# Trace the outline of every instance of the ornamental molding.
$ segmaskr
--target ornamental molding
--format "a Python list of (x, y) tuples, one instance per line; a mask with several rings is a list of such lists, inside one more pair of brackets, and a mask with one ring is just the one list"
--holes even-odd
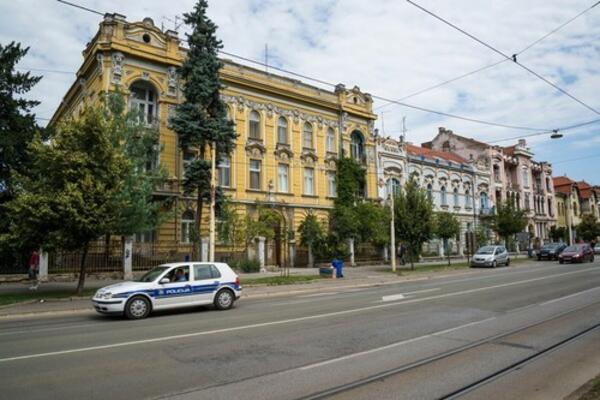
[(290, 148), (290, 146), (285, 144), (277, 143), (275, 151), (274, 149), (274, 154), (277, 160), (280, 161), (288, 162), (292, 159), (294, 155)]
[(112, 80), (111, 78), (112, 83), (118, 85), (121, 83), (121, 79), (123, 74), (123, 65), (125, 57), (121, 52), (116, 52), (111, 55), (111, 72)]
[(303, 149), (302, 154), (301, 152), (300, 158), (302, 161), (304, 165), (309, 165), (311, 166), (316, 164), (318, 160), (318, 158), (314, 150), (312, 149)]
[(172, 66), (167, 69), (168, 89), (168, 93), (170, 96), (174, 96), (177, 94), (178, 80), (177, 68)]
[(297, 109), (287, 109), (281, 108), (269, 102), (266, 103), (253, 101), (241, 96), (222, 95), (221, 97), (223, 101), (233, 106), (237, 107), (238, 111), (243, 112), (245, 108), (264, 112), (268, 118), (273, 118), (274, 115), (284, 116), (285, 117), (297, 124), (301, 121), (309, 122), (315, 124), (320, 128), (324, 126), (334, 128), (337, 126), (336, 121), (326, 119), (319, 115), (314, 115), (302, 112)]
[(263, 143), (259, 141), (249, 140), (246, 144), (245, 148), (247, 155), (254, 158), (258, 158), (262, 159), (263, 158), (266, 151), (266, 149)]
[(97, 65), (97, 70), (99, 74), (99, 76), (102, 76), (103, 74), (103, 69), (104, 71), (103, 64), (104, 58), (103, 54), (99, 53), (96, 55)]

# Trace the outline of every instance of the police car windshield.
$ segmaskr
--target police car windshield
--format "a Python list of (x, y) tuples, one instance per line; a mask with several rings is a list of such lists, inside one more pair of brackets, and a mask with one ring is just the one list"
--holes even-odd
[(166, 271), (169, 267), (165, 266), (158, 266), (147, 272), (142, 276), (135, 281), (140, 282), (151, 282), (157, 279), (160, 275)]

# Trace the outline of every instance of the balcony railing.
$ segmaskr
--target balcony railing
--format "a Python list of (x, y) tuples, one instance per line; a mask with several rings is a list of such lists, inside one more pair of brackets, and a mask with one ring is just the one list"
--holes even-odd
[(483, 216), (490, 216), (495, 215), (495, 207), (483, 207), (479, 209), (479, 214)]

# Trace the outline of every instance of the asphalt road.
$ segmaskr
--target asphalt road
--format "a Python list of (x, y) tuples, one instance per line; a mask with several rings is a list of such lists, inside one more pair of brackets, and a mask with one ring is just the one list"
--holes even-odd
[(116, 399), (161, 398), (192, 399), (297, 399), (302, 398), (387, 399), (442, 398), (452, 393), (465, 398), (562, 398), (600, 371), (600, 261), (592, 264), (560, 265), (549, 262), (520, 267), (483, 270), (474, 275), (439, 278), (380, 287), (239, 302), (233, 310), (221, 312), (206, 308), (160, 314), (139, 322), (93, 315), (79, 315), (17, 320), (0, 320), (0, 399)]

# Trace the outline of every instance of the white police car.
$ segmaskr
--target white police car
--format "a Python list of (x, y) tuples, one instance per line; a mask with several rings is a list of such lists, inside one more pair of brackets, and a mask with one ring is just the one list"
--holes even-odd
[(241, 294), (241, 287), (239, 278), (226, 263), (188, 262), (161, 265), (154, 268), (135, 281), (128, 281), (111, 285), (98, 290), (92, 299), (93, 306), (98, 312), (103, 314), (120, 313), (131, 319), (138, 319), (147, 317), (151, 311), (181, 307), (213, 304), (218, 309), (223, 310), (231, 308)]

